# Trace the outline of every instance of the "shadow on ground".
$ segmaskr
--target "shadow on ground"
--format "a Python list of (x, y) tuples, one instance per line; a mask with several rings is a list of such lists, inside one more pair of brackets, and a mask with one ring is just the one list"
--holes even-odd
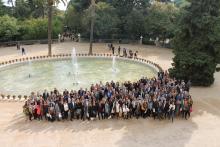
[[(99, 146), (104, 143), (107, 146), (117, 146), (121, 147), (130, 146), (151, 146), (155, 147), (168, 146), (174, 146), (177, 142), (179, 147), (184, 147), (186, 143), (190, 140), (192, 133), (198, 128), (196, 124), (190, 119), (188, 120), (176, 119), (174, 124), (167, 120), (160, 121), (158, 120), (154, 120), (151, 118), (147, 119), (115, 120), (108, 120), (86, 121), (76, 120), (72, 122), (69, 121), (59, 122), (35, 121), (30, 122), (25, 120), (24, 116), (21, 114), (16, 114), (3, 131), (12, 134), (24, 134), (27, 136), (35, 136), (39, 135), (44, 136), (44, 134), (49, 134), (56, 137), (58, 133), (60, 136), (64, 135), (67, 141), (71, 139), (71, 138), (75, 140), (79, 139), (82, 140), (81, 136), (85, 142), (82, 144), (85, 146), (91, 146), (87, 143), (92, 142), (95, 146)], [(65, 145), (65, 141), (61, 144)], [(53, 138), (58, 139), (59, 138)]]

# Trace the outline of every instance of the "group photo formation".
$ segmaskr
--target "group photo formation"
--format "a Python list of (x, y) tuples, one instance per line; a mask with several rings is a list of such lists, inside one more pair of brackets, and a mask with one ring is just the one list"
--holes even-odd
[(74, 119), (89, 120), (98, 118), (100, 120), (113, 118), (118, 119), (145, 118), (152, 117), (159, 120), (168, 119), (174, 120), (174, 117), (180, 117), (187, 120), (189, 118), (192, 111), (192, 107), (193, 101), (189, 93), (190, 83), (186, 83), (182, 80), (172, 80), (167, 72), (158, 72), (158, 77), (150, 79), (143, 78), (136, 82), (131, 83), (130, 81), (124, 83), (112, 82), (104, 84), (100, 83), (100, 84), (91, 85), (90, 89), (71, 90), (71, 91), (66, 90), (60, 92), (56, 89), (50, 92), (45, 91), (41, 94), (31, 93), (30, 98), (25, 103), (23, 107), (23, 111), (30, 121), (33, 119), (38, 120), (47, 120), (52, 122), (55, 121), (68, 120), (73, 121)]
[(170, 147), (220, 147), (220, 64), (220, 0), (0, 0), (0, 144), (4, 147), (67, 147), (71, 146), (82, 147)]

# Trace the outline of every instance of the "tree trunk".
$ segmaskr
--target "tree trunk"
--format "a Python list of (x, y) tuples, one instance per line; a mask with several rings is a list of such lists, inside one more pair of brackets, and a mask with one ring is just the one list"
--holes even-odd
[(53, 5), (52, 4), (48, 4), (48, 8), (49, 6), (48, 11), (48, 56), (52, 56), (52, 7)]
[(93, 41), (93, 33), (94, 29), (93, 31), (94, 27), (94, 21), (92, 18), (91, 22), (90, 35), (90, 42), (89, 55), (90, 55), (94, 54), (92, 53)]
[(91, 4), (92, 8), (91, 13), (91, 21), (90, 36), (90, 42), (89, 55), (92, 55), (93, 54), (92, 50), (93, 44), (93, 39), (94, 25), (94, 21), (95, 17), (94, 19), (95, 15), (94, 17), (95, 13), (95, 0), (91, 0)]

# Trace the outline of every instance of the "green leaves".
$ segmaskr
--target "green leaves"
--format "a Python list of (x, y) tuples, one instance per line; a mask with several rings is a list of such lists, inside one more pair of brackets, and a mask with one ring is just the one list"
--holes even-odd
[(179, 9), (174, 6), (171, 4), (161, 3), (157, 3), (157, 2), (153, 4), (152, 5), (148, 10), (148, 15), (145, 20), (146, 24), (145, 25), (146, 30), (152, 39), (153, 38), (159, 37), (160, 40), (163, 40), (167, 38), (172, 38), (174, 35), (176, 29), (176, 25), (177, 19), (179, 13)]
[(24, 23), (24, 24), (21, 29), (24, 30), (23, 38), (21, 39), (27, 40), (34, 39), (32, 40), (37, 39), (46, 39), (47, 37), (47, 19), (44, 19), (41, 18), (37, 19), (30, 19), (20, 23)]
[(17, 27), (17, 20), (14, 18), (7, 15), (0, 17), (0, 41), (6, 41), (11, 40), (16, 36), (19, 34), (18, 31), (19, 27)]
[(203, 86), (207, 86), (211, 85), (214, 81), (214, 74), (217, 60), (219, 52), (220, 43), (219, 32), (220, 34), (219, 25), (219, 16), (220, 0), (214, 0), (215, 2), (208, 0), (204, 0), (200, 1), (196, 0), (192, 0), (190, 6), (185, 8), (186, 12), (182, 17), (179, 26), (179, 30), (176, 34), (174, 39), (174, 43), (175, 51), (174, 49), (175, 56), (173, 60), (174, 62), (174, 67), (170, 71), (171, 75), (179, 79), (191, 80), (194, 85)]

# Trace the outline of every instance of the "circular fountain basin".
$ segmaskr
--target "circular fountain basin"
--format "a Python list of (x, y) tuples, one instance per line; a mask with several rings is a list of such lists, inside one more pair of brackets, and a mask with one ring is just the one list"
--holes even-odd
[(113, 81), (123, 82), (124, 81), (137, 81), (142, 77), (146, 77), (150, 78), (156, 76), (157, 70), (150, 66), (145, 63), (140, 63), (132, 60), (128, 60), (117, 58), (115, 62), (114, 69), (112, 67), (112, 58), (98, 58), (78, 57), (77, 62), (77, 68), (75, 68), (73, 64), (71, 59), (60, 59), (52, 60), (34, 61), (16, 64), (0, 68), (0, 92), (10, 94), (19, 95), (23, 95), (28, 94), (33, 91), (36, 92), (38, 91), (41, 92), (45, 89), (49, 90), (53, 90), (55, 88), (62, 90), (66, 89), (71, 90), (76, 90), (80, 88), (89, 88), (93, 84), (100, 83), (98, 82), (102, 81), (102, 83)]

